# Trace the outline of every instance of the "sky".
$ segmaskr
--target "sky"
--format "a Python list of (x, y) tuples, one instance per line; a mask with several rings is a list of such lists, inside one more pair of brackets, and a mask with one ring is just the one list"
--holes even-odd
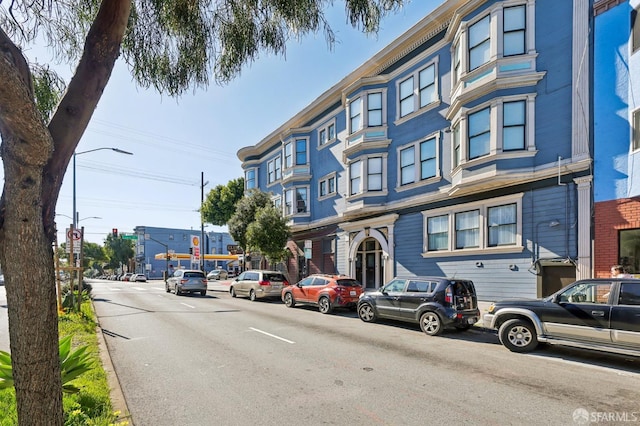
[[(367, 36), (347, 23), (343, 2), (337, 2), (326, 14), (338, 40), (333, 48), (329, 49), (322, 33), (288, 43), (286, 57), (263, 55), (226, 86), (210, 85), (206, 90), (190, 91), (176, 99), (137, 87), (123, 61), (119, 60), (88, 127), (76, 149), (76, 206), (86, 241), (102, 244), (115, 227), (119, 233), (132, 233), (136, 226), (162, 227), (200, 230), (201, 177), (204, 173), (204, 197), (213, 188), (244, 175), (236, 154), (239, 149), (256, 144), (411, 27), (439, 5), (444, 0), (412, 0), (396, 13), (383, 18), (379, 34)], [(64, 229), (69, 227), (73, 211), (73, 159), (65, 176), (56, 208), (59, 244), (64, 242)], [(25, 52), (31, 62), (50, 63), (51, 56), (37, 47)], [(55, 67), (62, 76), (71, 75), (70, 65), (60, 65)], [(226, 231), (224, 227), (205, 225), (205, 231)], [(134, 154), (128, 155), (101, 148), (116, 148)]]

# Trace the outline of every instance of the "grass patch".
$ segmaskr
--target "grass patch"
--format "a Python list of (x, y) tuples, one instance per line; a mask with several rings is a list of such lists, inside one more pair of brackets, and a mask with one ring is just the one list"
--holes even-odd
[[(60, 313), (58, 322), (60, 338), (73, 335), (72, 345), (74, 349), (80, 346), (88, 346), (87, 351), (95, 364), (94, 368), (73, 380), (73, 384), (81, 390), (74, 394), (63, 394), (63, 404), (66, 426), (98, 426), (127, 425), (127, 421), (118, 423), (118, 413), (113, 411), (106, 374), (101, 364), (93, 310), (90, 300), (85, 300), (82, 304), (80, 313)], [(0, 426), (13, 426), (18, 424), (15, 394), (14, 388), (0, 390), (0, 418)]]

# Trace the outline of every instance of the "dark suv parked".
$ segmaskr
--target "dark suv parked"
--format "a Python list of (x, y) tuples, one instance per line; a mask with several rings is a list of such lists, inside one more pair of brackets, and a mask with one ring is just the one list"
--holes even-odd
[(361, 321), (372, 322), (379, 318), (385, 318), (410, 322), (419, 324), (421, 328), (427, 335), (434, 336), (439, 334), (447, 327), (454, 327), (460, 330), (467, 330), (480, 319), (475, 288), (472, 281), (468, 280), (439, 277), (396, 277), (378, 291), (364, 293), (360, 298), (357, 307), (357, 311)]
[(558, 344), (636, 356), (640, 356), (640, 279), (612, 279), (591, 279), (576, 281), (545, 299), (513, 300), (500, 301), (491, 305), (483, 320), (485, 328), (497, 329), (501, 343), (510, 350), (516, 352), (526, 352), (535, 349), (539, 342)]

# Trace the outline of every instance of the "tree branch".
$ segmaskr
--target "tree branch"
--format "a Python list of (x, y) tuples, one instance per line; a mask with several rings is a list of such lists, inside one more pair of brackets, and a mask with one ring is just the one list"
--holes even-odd
[[(33, 89), (29, 67), (20, 49), (12, 42), (4, 31), (0, 27), (0, 79), (1, 83), (0, 88), (0, 132), (4, 140), (0, 152), (6, 162), (10, 157), (23, 164), (44, 164), (49, 158), (51, 151), (51, 140), (34, 100)], [(6, 143), (10, 140), (21, 142), (19, 143)]]
[(87, 35), (83, 53), (75, 73), (70, 82), (66, 92), (49, 124), (49, 130), (53, 138), (55, 153), (45, 170), (43, 190), (43, 205), (50, 209), (44, 212), (46, 230), (52, 222), (55, 214), (54, 210), (65, 171), (80, 139), (85, 131), (110, 77), (116, 61), (120, 54), (120, 48), (126, 30), (131, 7), (131, 0), (103, 0), (99, 11)]

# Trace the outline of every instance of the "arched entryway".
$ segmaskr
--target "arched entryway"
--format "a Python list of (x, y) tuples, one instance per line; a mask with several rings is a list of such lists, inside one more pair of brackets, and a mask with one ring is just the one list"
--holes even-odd
[(378, 288), (391, 278), (393, 272), (390, 269), (390, 265), (388, 247), (388, 242), (384, 234), (377, 230), (373, 229), (364, 229), (356, 234), (351, 242), (349, 250), (350, 272), (352, 276), (362, 283), (365, 288), (370, 289), (374, 289)]

